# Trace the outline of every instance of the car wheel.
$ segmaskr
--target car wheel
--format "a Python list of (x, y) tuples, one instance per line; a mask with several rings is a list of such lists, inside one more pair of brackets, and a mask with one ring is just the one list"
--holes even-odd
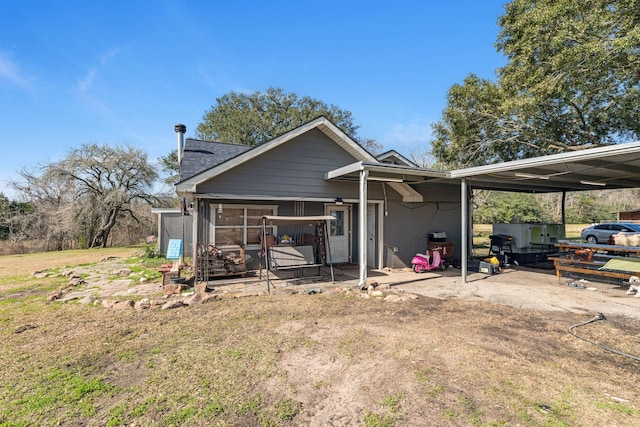
[(592, 244), (597, 244), (598, 242), (596, 237), (592, 235), (588, 235), (586, 239), (587, 243)]

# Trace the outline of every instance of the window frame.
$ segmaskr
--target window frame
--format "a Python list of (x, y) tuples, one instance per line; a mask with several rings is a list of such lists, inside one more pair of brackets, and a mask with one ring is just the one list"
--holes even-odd
[[(211, 226), (209, 239), (215, 247), (216, 243), (216, 231), (218, 228), (223, 229), (237, 228), (242, 227), (242, 247), (248, 250), (260, 250), (260, 243), (247, 244), (248, 233), (249, 229), (258, 228), (262, 231), (262, 224), (253, 225), (247, 223), (248, 219), (247, 210), (252, 209), (272, 210), (268, 215), (278, 215), (278, 205), (246, 204), (222, 204), (213, 202), (209, 202), (209, 207), (211, 214)], [(217, 226), (217, 219), (218, 209), (221, 207), (224, 212), (224, 209), (243, 209), (243, 224), (239, 225)], [(274, 235), (277, 235), (277, 226), (270, 226), (273, 230)]]

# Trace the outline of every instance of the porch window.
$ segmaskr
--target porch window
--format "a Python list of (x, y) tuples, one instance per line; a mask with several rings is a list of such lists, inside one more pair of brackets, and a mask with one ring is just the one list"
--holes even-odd
[[(213, 244), (218, 245), (236, 244), (249, 248), (253, 247), (255, 249), (260, 247), (260, 237), (262, 233), (262, 216), (267, 215), (277, 215), (277, 207), (273, 206), (252, 206), (230, 205), (223, 205), (220, 211), (219, 205), (211, 204), (210, 207), (212, 213), (214, 229)], [(273, 230), (269, 227), (266, 232), (273, 234)]]

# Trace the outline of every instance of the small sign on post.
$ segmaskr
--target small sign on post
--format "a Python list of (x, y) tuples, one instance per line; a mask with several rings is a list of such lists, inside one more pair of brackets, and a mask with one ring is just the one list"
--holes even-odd
[(178, 258), (179, 260), (182, 255), (182, 240), (180, 239), (170, 239), (168, 245), (166, 258), (168, 259), (172, 259), (177, 260)]

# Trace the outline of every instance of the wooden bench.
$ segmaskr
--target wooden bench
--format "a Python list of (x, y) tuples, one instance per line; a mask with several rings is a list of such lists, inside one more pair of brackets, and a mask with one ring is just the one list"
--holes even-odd
[(269, 270), (295, 270), (297, 275), (302, 275), (303, 269), (317, 267), (319, 276), (322, 263), (316, 263), (315, 257), (312, 245), (292, 246), (285, 245), (283, 246), (276, 246), (270, 247), (268, 256), (269, 260)]
[(601, 268), (607, 263), (600, 261), (583, 261), (574, 259), (559, 257), (547, 257), (548, 260), (552, 260), (556, 271), (556, 275), (559, 280), (562, 276), (562, 272), (570, 272), (588, 275), (607, 277), (616, 278), (626, 280), (631, 276), (637, 273), (619, 271), (617, 270), (607, 270)]
[(609, 262), (616, 259), (629, 260), (637, 260), (640, 253), (640, 247), (631, 246), (592, 244), (576, 242), (560, 241), (555, 245), (559, 251), (558, 255), (548, 257), (548, 260), (553, 261), (556, 272), (556, 276), (560, 279), (563, 272), (569, 272), (587, 275), (613, 278), (627, 280), (633, 275), (638, 275), (638, 272), (625, 269), (612, 269)]

